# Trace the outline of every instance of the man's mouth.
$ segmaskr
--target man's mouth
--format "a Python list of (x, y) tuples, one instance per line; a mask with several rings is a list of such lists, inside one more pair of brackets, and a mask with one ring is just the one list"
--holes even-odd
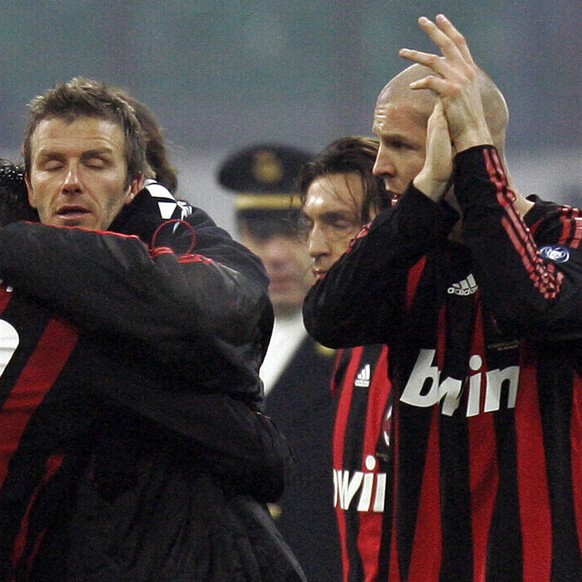
[(83, 207), (79, 206), (68, 205), (61, 207), (57, 210), (57, 214), (61, 219), (66, 220), (73, 220), (78, 219), (90, 214), (89, 210)]

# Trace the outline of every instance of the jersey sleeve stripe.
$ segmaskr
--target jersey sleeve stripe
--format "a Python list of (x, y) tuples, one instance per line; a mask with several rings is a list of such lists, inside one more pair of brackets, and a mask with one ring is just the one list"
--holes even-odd
[(497, 191), (497, 199), (499, 203), (506, 211), (507, 217), (502, 220), (502, 224), (521, 259), (535, 287), (545, 298), (552, 299), (559, 293), (563, 277), (561, 272), (555, 270), (552, 264), (546, 265), (541, 258), (530, 234), (527, 230), (514, 205), (515, 197), (514, 193), (508, 188), (497, 152), (491, 148), (484, 150), (487, 170)]

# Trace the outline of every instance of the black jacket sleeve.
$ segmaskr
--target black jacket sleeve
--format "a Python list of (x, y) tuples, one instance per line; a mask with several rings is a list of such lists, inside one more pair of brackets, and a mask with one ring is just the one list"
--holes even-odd
[(514, 207), (515, 195), (509, 187), (496, 150), (490, 146), (473, 148), (461, 153), (456, 158), (454, 183), (456, 196), (462, 208), (464, 241), (471, 251), (476, 279), (479, 284), (486, 304), (502, 330), (521, 335), (546, 339), (582, 338), (582, 253), (579, 247), (582, 236), (582, 223), (577, 210), (539, 202), (522, 218)]
[(218, 361), (224, 362), (224, 370), (215, 367), (216, 376), (208, 377), (209, 389), (221, 384), (224, 391), (258, 394), (256, 375), (264, 347), (270, 333), (271, 309), (265, 287), (240, 271), (198, 254), (179, 257), (169, 251), (162, 251), (151, 256), (147, 248), (137, 237), (32, 224), (13, 224), (0, 231), (0, 272), (4, 281), (20, 291), (45, 301), (84, 329), (127, 338), (144, 348), (146, 354), (165, 364), (176, 364), (199, 361), (202, 366), (214, 367)]

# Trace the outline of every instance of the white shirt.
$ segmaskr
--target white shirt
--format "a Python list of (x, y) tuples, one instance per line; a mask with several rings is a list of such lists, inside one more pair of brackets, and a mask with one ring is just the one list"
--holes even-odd
[(289, 317), (281, 317), (275, 318), (273, 332), (265, 358), (260, 370), (260, 376), (264, 384), (264, 392), (265, 396), (270, 392), (275, 385), (301, 343), (307, 335), (303, 322), (302, 313), (300, 309), (297, 313)]

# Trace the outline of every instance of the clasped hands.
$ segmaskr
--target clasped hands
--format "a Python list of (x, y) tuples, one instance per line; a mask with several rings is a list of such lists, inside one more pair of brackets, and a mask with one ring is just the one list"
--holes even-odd
[(455, 154), (475, 146), (493, 143), (486, 121), (479, 87), (480, 71), (474, 61), (464, 37), (444, 15), (438, 14), (434, 22), (425, 17), (419, 18), (419, 25), (441, 51), (441, 56), (433, 54), (405, 48), (400, 50), (400, 56), (408, 60), (429, 67), (434, 73), (412, 83), (409, 87), (414, 90), (431, 90), (439, 97), (428, 123), (426, 156), (425, 165), (413, 182), (416, 188), (435, 201), (441, 200), (448, 190), (453, 169), (453, 158)]

